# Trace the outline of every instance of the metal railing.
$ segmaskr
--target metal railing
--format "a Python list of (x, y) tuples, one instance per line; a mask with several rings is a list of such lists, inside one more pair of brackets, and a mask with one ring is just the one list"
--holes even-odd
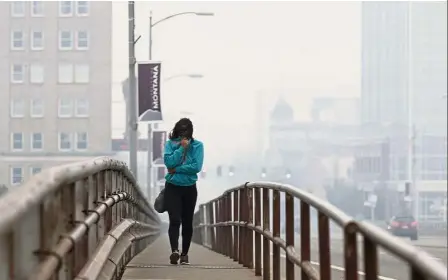
[[(254, 269), (256, 276), (263, 276), (263, 280), (281, 280), (280, 248), (284, 250), (286, 255), (285, 274), (286, 280), (294, 279), (296, 266), (300, 267), (301, 279), (326, 280), (331, 279), (330, 220), (341, 227), (343, 231), (344, 261), (344, 280), (358, 280), (358, 235), (362, 236), (363, 247), (364, 279), (369, 280), (378, 280), (378, 247), (381, 247), (408, 263), (411, 270), (411, 279), (447, 280), (447, 268), (424, 252), (390, 235), (378, 227), (365, 222), (357, 222), (331, 204), (303, 190), (286, 185), (267, 182), (252, 182), (227, 190), (223, 195), (200, 206), (199, 211), (195, 213), (195, 232), (193, 241), (232, 258), (246, 267)], [(318, 272), (311, 264), (311, 208), (317, 210), (318, 224), (319, 265)], [(281, 193), (284, 193), (285, 233), (285, 241), (280, 237), (281, 215)], [(295, 199), (300, 200), (300, 232), (295, 231)], [(300, 255), (295, 252), (295, 234), (300, 233)]]
[(104, 157), (50, 168), (34, 176), (24, 183), (0, 198), (0, 279), (20, 280), (25, 279), (39, 280), (54, 279), (118, 279), (128, 261), (158, 237), (160, 220), (157, 214), (141, 192), (135, 179), (124, 163)]

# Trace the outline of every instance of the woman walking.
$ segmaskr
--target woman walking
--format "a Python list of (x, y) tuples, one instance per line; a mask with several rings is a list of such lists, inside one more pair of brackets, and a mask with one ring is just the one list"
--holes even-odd
[[(188, 252), (190, 247), (193, 231), (193, 217), (197, 199), (197, 193), (196, 182), (198, 178), (197, 174), (202, 170), (204, 155), (203, 143), (193, 138), (193, 123), (187, 118), (182, 118), (177, 122), (169, 135), (169, 139), (165, 145), (164, 158), (164, 163), (168, 169), (168, 173), (165, 177), (166, 181), (165, 188), (165, 201), (169, 217), (169, 228), (168, 232), (171, 247), (170, 264), (178, 264), (180, 258), (180, 264), (189, 264)], [(179, 232), (182, 224), (182, 250), (179, 254)]]

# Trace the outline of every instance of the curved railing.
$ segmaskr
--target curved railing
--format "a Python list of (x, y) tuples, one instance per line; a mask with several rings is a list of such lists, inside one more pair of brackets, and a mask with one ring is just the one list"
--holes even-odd
[[(286, 185), (267, 182), (252, 182), (227, 190), (223, 195), (200, 206), (199, 211), (195, 213), (195, 229), (194, 242), (210, 248), (215, 251), (231, 257), (246, 267), (255, 269), (255, 274), (259, 276), (263, 275), (264, 280), (272, 279), (280, 280), (280, 249), (284, 249), (286, 256), (286, 266), (285, 271), (287, 280), (293, 280), (296, 266), (301, 267), (301, 280), (312, 279), (331, 279), (330, 220), (342, 227), (344, 238), (345, 280), (358, 280), (358, 234), (363, 237), (363, 252), (365, 279), (370, 280), (378, 280), (378, 245), (408, 263), (411, 269), (411, 279), (447, 280), (447, 268), (424, 252), (390, 235), (381, 229), (365, 222), (357, 222), (331, 204), (303, 190)], [(317, 209), (318, 223), (319, 272), (311, 264), (311, 208)], [(300, 199), (300, 255), (295, 250), (295, 198)], [(281, 193), (285, 193), (285, 241), (280, 237), (281, 203)]]
[(134, 177), (124, 163), (105, 157), (50, 168), (34, 176), (20, 186), (9, 192), (0, 199), (0, 279), (31, 279), (35, 280), (56, 279), (96, 279), (100, 274), (103, 279), (118, 279), (128, 261), (156, 238), (159, 233), (160, 219), (141, 191)]

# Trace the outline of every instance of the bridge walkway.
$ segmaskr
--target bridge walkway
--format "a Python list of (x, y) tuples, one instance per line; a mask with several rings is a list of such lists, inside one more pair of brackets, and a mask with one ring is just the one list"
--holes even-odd
[(254, 280), (263, 278), (254, 275), (253, 270), (246, 268), (229, 258), (192, 242), (190, 253), (190, 265), (170, 265), (168, 257), (170, 252), (169, 245), (169, 241), (166, 235), (163, 235), (129, 262), (121, 279), (124, 280), (147, 280), (151, 279), (188, 280), (198, 280), (202, 279), (213, 280), (236, 279)]

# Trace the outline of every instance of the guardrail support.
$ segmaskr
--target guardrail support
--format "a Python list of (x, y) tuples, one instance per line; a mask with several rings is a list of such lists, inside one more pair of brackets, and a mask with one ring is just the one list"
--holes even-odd
[(319, 249), (319, 258), (320, 266), (319, 264), (320, 271), (320, 275), (321, 279), (331, 279), (331, 258), (330, 237), (329, 220), (326, 215), (319, 211), (318, 214), (318, 227)]
[[(270, 280), (271, 270), (271, 268), (270, 242), (268, 238), (267, 237), (263, 237), (263, 280)], [(270, 232), (270, 190), (266, 188), (262, 188), (263, 194), (263, 230), (266, 232)]]
[[(273, 234), (274, 238), (280, 238), (280, 192), (277, 190), (273, 190)], [(280, 270), (280, 247), (274, 243), (273, 248), (273, 268), (272, 272), (273, 276), (273, 280), (279, 280), (281, 279)]]
[[(233, 242), (234, 240), (233, 249), (233, 260), (235, 261), (239, 261), (239, 250), (240, 242), (239, 231), (239, 227), (237, 226), (233, 226)], [(234, 193), (233, 191), (233, 217), (232, 221), (234, 222), (239, 221), (239, 209), (238, 196), (239, 192), (235, 191)]]
[[(261, 251), (261, 234), (259, 233), (255, 233), (255, 275), (257, 276), (261, 276), (262, 274), (261, 260), (262, 256)], [(260, 191), (259, 187), (254, 190), (255, 214), (255, 226), (260, 228), (261, 224), (261, 206)]]
[[(285, 211), (286, 217), (285, 221), (286, 225), (285, 224), (286, 236), (286, 246), (294, 248), (295, 241), (294, 243), (295, 236), (294, 231), (295, 230), (294, 225), (294, 197), (287, 193), (285, 195), (286, 204), (285, 202)], [(288, 259), (286, 259), (286, 280), (294, 280), (295, 276), (294, 274), (295, 272), (295, 264), (291, 261)]]
[[(301, 227), (300, 225), (301, 233), (301, 258), (302, 262), (309, 262), (310, 260), (310, 241), (311, 243), (310, 236), (310, 207), (307, 203), (302, 200), (300, 203), (300, 215)], [(301, 279), (304, 280), (308, 280), (310, 279), (306, 272), (303, 269), (301, 272)]]

